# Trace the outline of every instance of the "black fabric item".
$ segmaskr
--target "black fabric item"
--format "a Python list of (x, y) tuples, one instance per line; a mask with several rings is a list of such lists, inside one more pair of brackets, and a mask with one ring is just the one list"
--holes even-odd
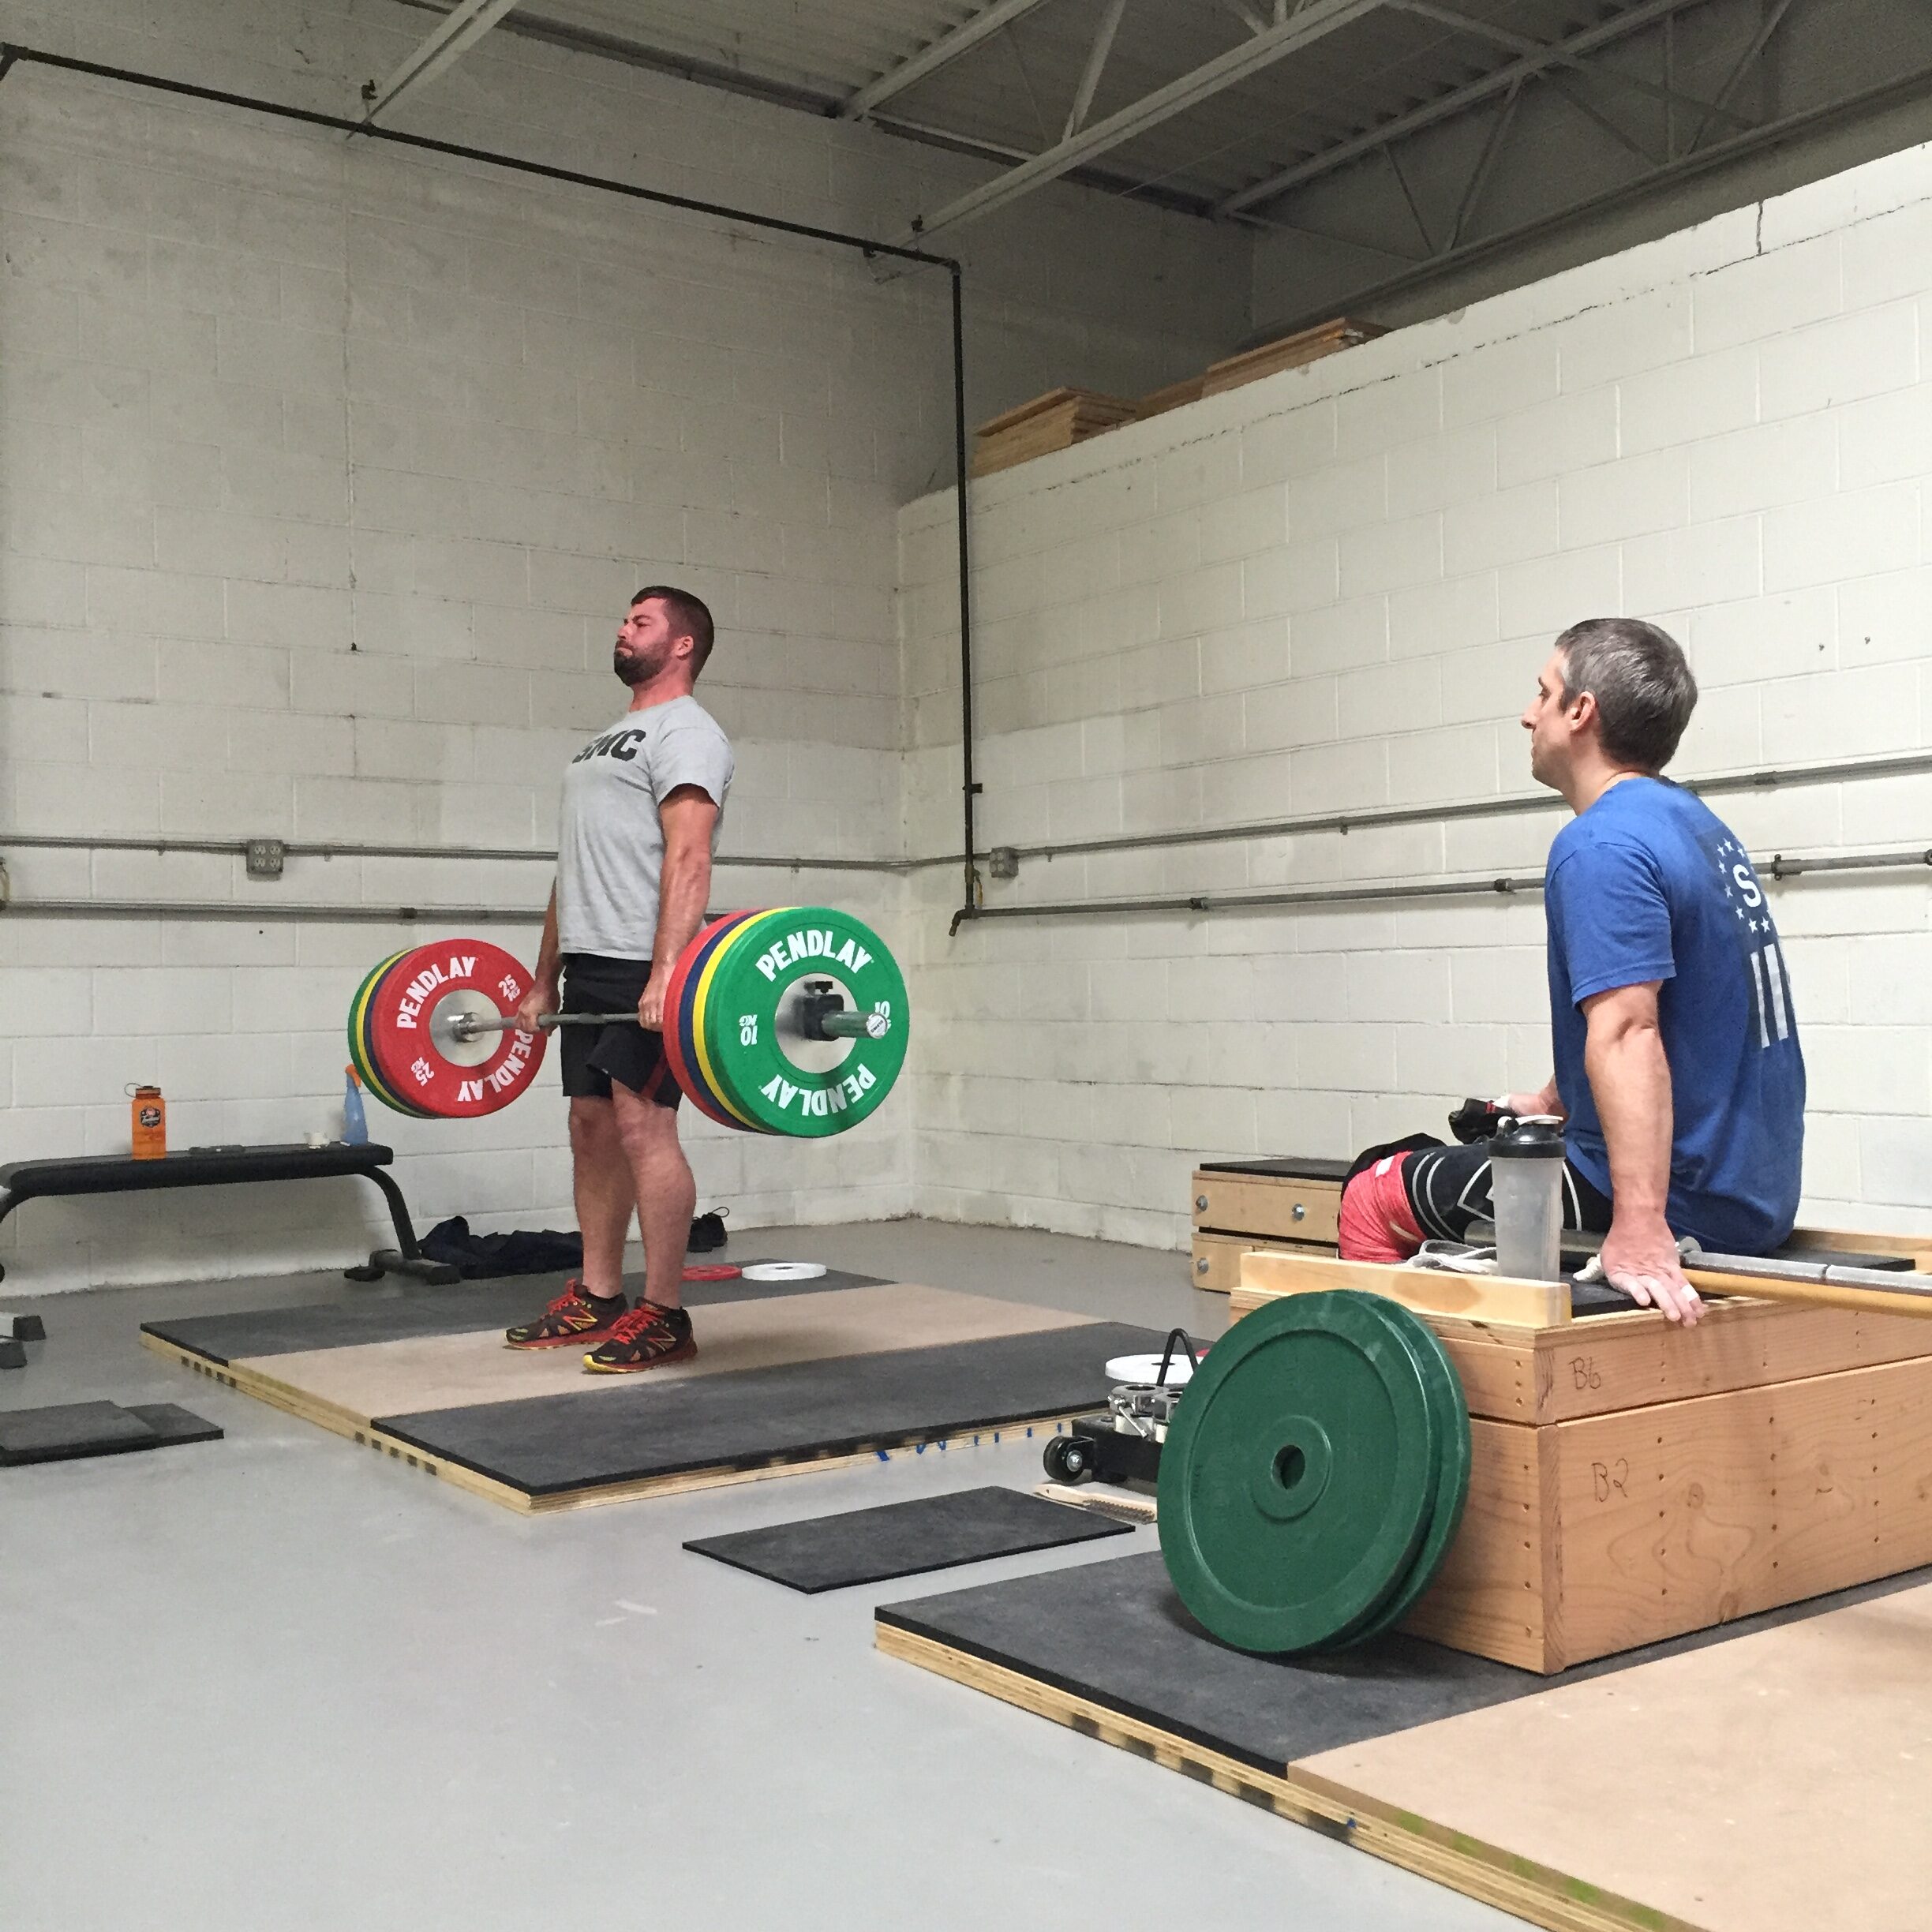
[[(472, 1233), (466, 1217), (455, 1216), (439, 1222), (421, 1237), (420, 1246), (425, 1258), (456, 1267), (464, 1279), (495, 1279), (520, 1275), (564, 1272), (580, 1268), (583, 1262), (581, 1235), (573, 1231), (521, 1230), (492, 1234)], [(724, 1245), (726, 1237), (720, 1213), (698, 1216), (693, 1221), (686, 1252), (707, 1252)]]
[(986, 1487), (688, 1541), (683, 1548), (807, 1594), (1133, 1533), (1133, 1526), (1014, 1489)]
[(1343, 1180), (1344, 1191), (1357, 1176), (1387, 1156), (1401, 1153), (1417, 1151), (1446, 1145), (1439, 1137), (1426, 1133), (1417, 1133), (1400, 1140), (1375, 1146), (1358, 1155), (1347, 1167)]
[[(614, 1082), (666, 1109), (676, 1108), (682, 1096), (664, 1052), (662, 1035), (634, 1021), (593, 1028), (582, 1026), (560, 1028), (562, 1088), (567, 1097), (609, 1099)], [(589, 954), (564, 955), (561, 1010), (566, 1013), (635, 1013), (649, 976), (651, 962)]]
[[(410, 1286), (375, 1290), (328, 1304), (164, 1319), (141, 1324), (143, 1331), (220, 1364), (256, 1357), (503, 1328), (532, 1320), (550, 1297), (525, 1277), (501, 1282), (432, 1290)], [(826, 1276), (804, 1282), (762, 1283), (734, 1280), (683, 1285), (683, 1300), (689, 1307), (880, 1285), (879, 1278), (832, 1270)], [(549, 1292), (561, 1292), (560, 1279)]]
[(1159, 1351), (1162, 1332), (1109, 1322), (1033, 1334), (726, 1373), (662, 1385), (645, 1373), (634, 1385), (375, 1418), (384, 1432), (534, 1497), (696, 1471), (788, 1464), (970, 1432), (1032, 1418), (1069, 1415), (1103, 1406), (1110, 1387), (1104, 1365), (1117, 1355)]
[(1220, 1644), (1202, 1631), (1180, 1603), (1158, 1552), (1083, 1565), (879, 1608), (875, 1619), (1003, 1667), (1264, 1771), (1278, 1773), (1294, 1761), (1576, 1681), (1601, 1676), (1926, 1582), (1932, 1571), (1919, 1571), (1573, 1668), (1555, 1679), (1396, 1633), (1329, 1656), (1298, 1660), (1250, 1656)]
[(489, 1279), (538, 1273), (553, 1273), (582, 1267), (582, 1240), (578, 1234), (546, 1230), (490, 1234), (472, 1234), (466, 1218), (459, 1216), (440, 1221), (421, 1237), (421, 1248), (426, 1258), (456, 1267), (465, 1279)]

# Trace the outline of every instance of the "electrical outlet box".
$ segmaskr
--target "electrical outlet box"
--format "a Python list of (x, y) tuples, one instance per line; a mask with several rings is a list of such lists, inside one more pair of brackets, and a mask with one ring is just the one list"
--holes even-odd
[(283, 841), (275, 838), (251, 838), (245, 844), (245, 866), (247, 876), (252, 878), (279, 878), (283, 874), (286, 849)]

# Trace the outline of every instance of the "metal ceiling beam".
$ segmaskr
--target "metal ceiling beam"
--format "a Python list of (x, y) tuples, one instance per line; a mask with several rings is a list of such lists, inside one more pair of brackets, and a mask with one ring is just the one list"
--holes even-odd
[(1758, 61), (1793, 3), (1793, 0), (1778, 0), (1766, 9), (1758, 30), (1719, 92), (1717, 100), (1707, 108), (1704, 119), (1698, 123), (1687, 145), (1690, 152), (1696, 151), (1713, 118), (1728, 111), (1725, 104), (1747, 73)]
[(915, 223), (914, 233), (921, 236), (990, 212), (1189, 110), (1287, 56), (1381, 8), (1385, 0), (1305, 0), (1290, 16), (1222, 55), (939, 208)]
[(853, 93), (838, 107), (838, 118), (848, 119), (862, 118), (880, 104), (922, 80), (1043, 5), (1047, 0), (998, 0)]
[(1084, 124), (1110, 51), (1127, 0), (1107, 0), (1077, 87), (1062, 133), (1062, 140), (1071, 138)]
[(452, 9), (420, 45), (382, 81), (368, 80), (361, 90), (367, 118), (372, 122), (448, 68), (518, 4), (518, 0), (466, 0)]
[[(1556, 43), (1543, 42), (1492, 23), (1477, 20), (1430, 0), (1390, 0), (1390, 3), (1403, 11), (1533, 57), (1551, 51)], [(1670, 104), (1686, 107), (1707, 115), (1717, 114), (1742, 129), (1753, 124), (1750, 117), (1732, 112), (1718, 103), (1693, 97), (1607, 65), (1590, 65), (1579, 57), (1564, 57), (1557, 64)]]
[[(1451, 268), (1461, 267), (1574, 229), (1580, 223), (1634, 205), (1667, 183), (1699, 179), (1730, 166), (1743, 156), (1777, 148), (1800, 135), (1848, 126), (1895, 108), (1932, 104), (1932, 66), (1851, 95), (1782, 116), (1666, 162), (1577, 203), (1517, 227), (1466, 239), (1423, 266), (1350, 292), (1341, 304), (1350, 313), (1373, 313), (1377, 305), (1425, 286)], [(1334, 315), (1338, 304), (1326, 298), (1318, 309), (1284, 315), (1268, 325), (1271, 339), (1294, 332)]]
[(1706, 0), (1649, 0), (1622, 14), (1549, 44), (1543, 51), (1522, 58), (1409, 112), (1320, 151), (1234, 193), (1216, 204), (1214, 212), (1223, 217), (1238, 215), (1388, 144), (1451, 118), (1540, 73), (1637, 33)]

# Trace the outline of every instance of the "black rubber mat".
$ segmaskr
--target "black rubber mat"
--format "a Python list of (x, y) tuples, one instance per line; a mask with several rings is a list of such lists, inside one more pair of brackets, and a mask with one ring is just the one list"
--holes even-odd
[(784, 1465), (923, 1440), (1103, 1406), (1110, 1386), (1104, 1365), (1111, 1357), (1159, 1348), (1161, 1332), (1124, 1324), (1093, 1322), (1073, 1327), (932, 1347), (792, 1364), (653, 1386), (647, 1373), (631, 1386), (374, 1418), (384, 1432), (534, 1497), (704, 1470)]
[(872, 1583), (969, 1563), (1130, 1533), (1134, 1526), (1017, 1490), (989, 1486), (688, 1541), (683, 1547), (806, 1594)]
[(1706, 1646), (1932, 1580), (1930, 1568), (1619, 1654), (1549, 1678), (1399, 1634), (1326, 1657), (1298, 1661), (1251, 1657), (1208, 1637), (1181, 1606), (1156, 1551), (878, 1608), (875, 1619), (1005, 1668), (1253, 1766), (1276, 1773), (1294, 1760)]
[(122, 1406), (99, 1400), (27, 1410), (0, 1410), (0, 1466), (12, 1466), (130, 1452), (221, 1438), (223, 1431), (174, 1404)]
[(1226, 1162), (1203, 1162), (1197, 1170), (1206, 1173), (1260, 1176), (1290, 1179), (1339, 1182), (1346, 1177), (1350, 1161), (1312, 1156), (1291, 1156)]
[[(412, 1286), (399, 1292), (372, 1294), (326, 1305), (167, 1319), (142, 1324), (142, 1331), (222, 1365), (256, 1357), (376, 1343), (504, 1327), (532, 1319), (563, 1286), (564, 1277), (525, 1276), (425, 1289)], [(794, 1282), (760, 1283), (739, 1279), (685, 1284), (684, 1301), (693, 1306), (877, 1285), (880, 1279), (831, 1269), (822, 1277)]]

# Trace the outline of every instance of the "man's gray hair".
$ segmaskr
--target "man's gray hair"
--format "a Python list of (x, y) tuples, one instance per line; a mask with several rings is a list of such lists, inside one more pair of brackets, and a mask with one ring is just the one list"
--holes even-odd
[(1697, 684), (1680, 645), (1660, 627), (1643, 620), (1621, 617), (1588, 620), (1571, 627), (1556, 639), (1556, 650), (1563, 655), (1565, 706), (1574, 705), (1586, 691), (1596, 698), (1603, 749), (1615, 762), (1649, 773), (1661, 772), (1673, 756), (1698, 698)]

